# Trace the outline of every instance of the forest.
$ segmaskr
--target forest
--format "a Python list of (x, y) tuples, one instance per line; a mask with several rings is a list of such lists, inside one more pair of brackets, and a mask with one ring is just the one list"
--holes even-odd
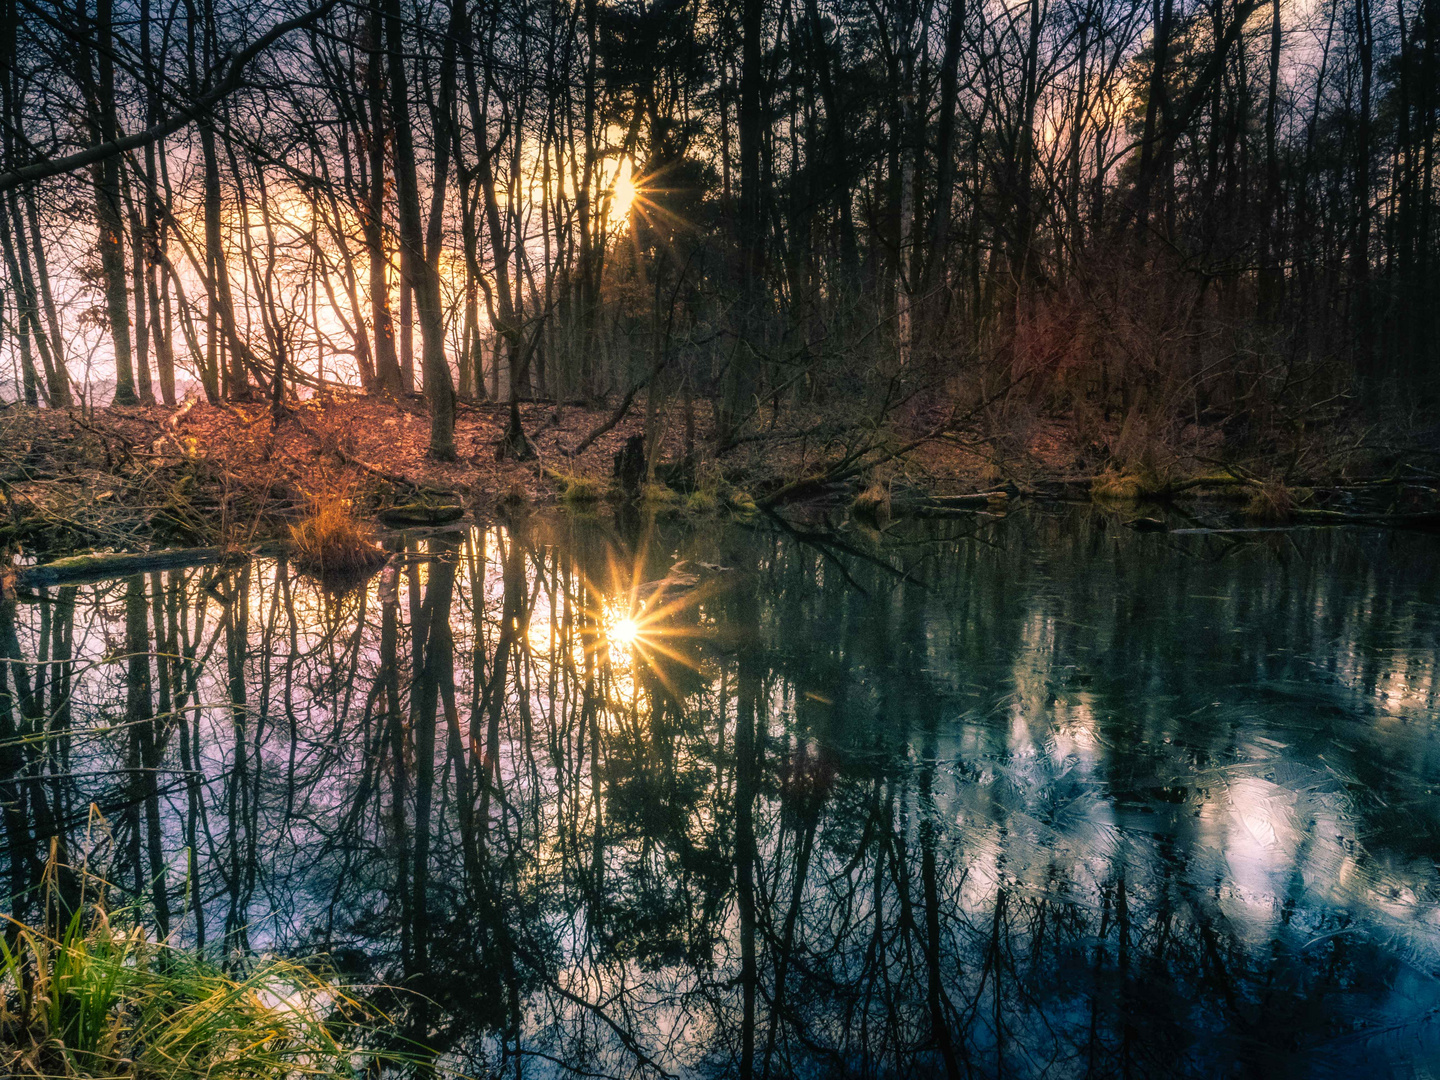
[(1440, 1057), (1440, 756), (1440, 557), (1440, 192), (1438, 0), (0, 0), (0, 1075), (117, 1080), (505, 1077), (1185, 1080), (1228, 1076), (1429, 1077)]
[(1091, 473), (1191, 450), (1216, 460), (1292, 450), (1293, 434), (1398, 425), (1431, 447), (1420, 413), (1435, 391), (1437, 22), (1434, 0), (1288, 2), (1252, 0), (970, 0), (709, 0), (305, 3), (6, 0), (3, 37), (3, 364), (11, 401), (42, 407), (258, 403), (279, 423), (296, 402), (423, 394), (430, 458), (455, 461), (457, 410), (491, 409), (498, 455), (527, 459), (534, 427), (564, 425), (568, 405), (613, 418), (643, 407), (647, 456), (707, 461), (761, 438), (855, 447), (855, 431), (886, 430), (889, 449), (864, 465), (947, 438), (1005, 463), (1049, 424)]

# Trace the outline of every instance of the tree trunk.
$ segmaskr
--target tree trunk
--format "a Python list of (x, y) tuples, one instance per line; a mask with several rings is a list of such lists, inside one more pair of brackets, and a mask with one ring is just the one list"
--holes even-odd
[[(121, 208), (120, 160), (112, 155), (92, 167), (100, 259), (116, 369), (115, 405), (135, 405), (139, 402), (134, 383), (127, 276), (124, 247), (124, 225)], [(113, 0), (97, 0), (95, 19), (95, 50), (98, 68), (97, 103), (98, 114), (92, 123), (97, 141), (108, 142), (118, 137), (115, 91), (113, 29)]]
[(380, 0), (372, 0), (369, 10), (370, 18), (367, 30), (370, 48), (367, 63), (366, 86), (370, 120), (369, 147), (368, 203), (363, 225), (368, 256), (376, 381), (379, 390), (398, 394), (403, 389), (389, 299), (388, 260), (384, 240), (384, 223), (386, 175), (385, 59)]
[[(48, 265), (32, 192), (26, 192), (23, 197), (26, 221), (29, 227), (31, 249), (35, 258), (34, 266), (40, 302), (43, 307), (52, 347), (52, 361), (54, 365), (54, 378), (50, 387), (52, 404), (58, 407), (68, 406), (73, 401), (63, 336), (48, 273)], [(23, 247), (25, 230), (16, 217), (17, 240)], [(22, 255), (22, 267), (26, 264)]]
[(764, 118), (762, 104), (763, 60), (761, 46), (764, 10), (763, 0), (743, 0), (741, 11), (741, 59), (738, 131), (740, 166), (740, 192), (736, 225), (738, 256), (737, 270), (739, 299), (735, 329), (737, 344), (731, 355), (716, 424), (716, 437), (722, 444), (733, 438), (738, 418), (746, 413), (755, 394), (757, 373), (754, 340), (761, 327), (761, 311), (764, 301), (764, 260), (763, 237), (764, 210), (761, 163)]
[[(454, 439), (454, 388), (444, 350), (444, 324), (438, 272), (425, 258), (416, 168), (409, 112), (408, 88), (403, 61), (403, 47), (399, 0), (385, 0), (385, 15), (391, 114), (394, 124), (394, 156), (401, 244), (404, 251), (402, 271), (408, 273), (415, 293), (422, 334), (422, 360), (426, 392), (431, 410), (430, 455), (438, 460), (451, 461), (457, 457)], [(441, 175), (433, 182), (443, 184)]]
[(1281, 181), (1277, 135), (1278, 94), (1282, 39), (1280, 0), (1272, 0), (1268, 81), (1265, 118), (1266, 183), (1262, 217), (1263, 262), (1260, 273), (1258, 296), (1258, 314), (1263, 319), (1273, 318), (1278, 310), (1283, 289), (1283, 274), (1280, 257), (1282, 242), (1279, 216), (1281, 208)]
[(964, 0), (956, 0), (950, 11), (940, 72), (940, 92), (936, 142), (937, 165), (936, 191), (929, 232), (929, 250), (925, 255), (921, 280), (922, 301), (928, 309), (943, 317), (946, 305), (944, 296), (931, 299), (931, 293), (939, 285), (943, 285), (943, 273), (949, 241), (956, 175), (954, 135), (958, 94), (958, 69), (966, 12)]
[(134, 299), (134, 366), (137, 393), (141, 404), (154, 405), (155, 401), (149, 367), (148, 349), (150, 336), (149, 323), (153, 318), (147, 309), (146, 270), (146, 242), (139, 208), (134, 206), (133, 201), (129, 211), (130, 225), (132, 274), (132, 287)]

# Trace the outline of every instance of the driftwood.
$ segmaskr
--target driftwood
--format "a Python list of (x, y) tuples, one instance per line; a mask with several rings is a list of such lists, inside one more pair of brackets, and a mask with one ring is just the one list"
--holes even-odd
[(1163, 520), (1152, 517), (1138, 517), (1133, 519), (1122, 522), (1125, 527), (1138, 532), (1164, 532), (1169, 531), (1169, 527)]
[(977, 508), (1006, 503), (1011, 497), (1011, 492), (1004, 490), (994, 490), (980, 493), (949, 495), (930, 495), (922, 499), (919, 505), (925, 508), (936, 509)]
[(1369, 513), (1319, 509), (1295, 508), (1291, 513), (1297, 521), (1314, 524), (1355, 524), (1426, 530), (1440, 530), (1440, 511), (1401, 513)]
[(1123, 522), (1124, 526), (1141, 531), (1166, 531), (1174, 535), (1231, 535), (1288, 531), (1298, 528), (1353, 525), (1383, 528), (1440, 531), (1440, 512), (1418, 512), (1394, 514), (1380, 513), (1358, 513), (1332, 510), (1297, 508), (1290, 510), (1287, 518), (1269, 523), (1234, 526), (1197, 526), (1171, 529), (1154, 519), (1144, 518)]

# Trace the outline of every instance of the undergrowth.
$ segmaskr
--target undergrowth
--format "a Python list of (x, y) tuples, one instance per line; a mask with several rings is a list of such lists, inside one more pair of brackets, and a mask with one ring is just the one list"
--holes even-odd
[(1255, 521), (1278, 523), (1290, 520), (1295, 514), (1295, 497), (1290, 488), (1281, 481), (1263, 481), (1253, 486), (1251, 496), (1244, 509), (1245, 516)]

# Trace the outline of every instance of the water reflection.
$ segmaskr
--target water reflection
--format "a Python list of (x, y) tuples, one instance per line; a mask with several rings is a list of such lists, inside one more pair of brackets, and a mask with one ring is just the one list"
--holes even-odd
[(116, 896), (141, 905), (163, 932), (217, 953), (327, 953), (351, 978), (403, 987), (382, 1000), (410, 1037), (469, 1074), (989, 1076), (1435, 1075), (1440, 959), (1436, 713), (1440, 567), (1428, 537), (1333, 531), (1235, 541), (1127, 534), (1079, 511), (899, 534), (883, 542), (735, 529), (669, 532), (560, 517), (407, 542), (363, 590), (334, 596), (280, 562), (178, 571), (42, 592), (0, 612), (0, 795), (9, 906), (26, 918), (53, 842), (63, 863), (104, 868)]

